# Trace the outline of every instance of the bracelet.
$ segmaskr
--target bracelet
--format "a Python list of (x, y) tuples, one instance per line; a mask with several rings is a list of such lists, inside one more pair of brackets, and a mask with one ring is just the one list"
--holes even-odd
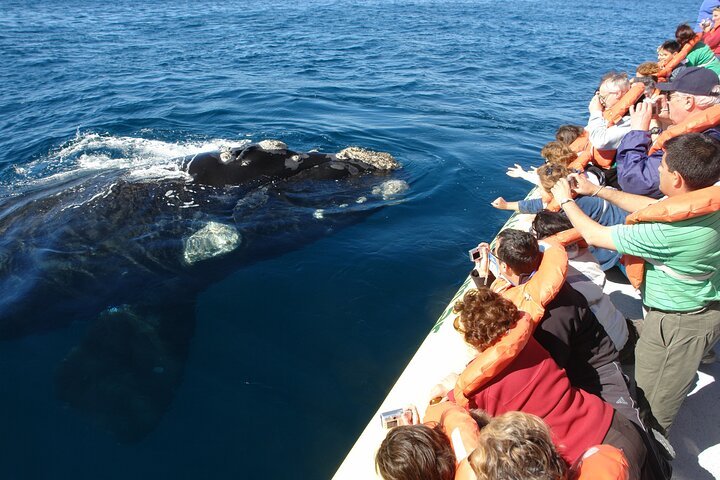
[(560, 202), (559, 201), (559, 206), (561, 207), (565, 204), (569, 202), (573, 202), (575, 201), (571, 198), (568, 198), (564, 200)]
[(599, 187), (591, 196), (594, 197), (606, 186), (604, 185), (603, 185)]

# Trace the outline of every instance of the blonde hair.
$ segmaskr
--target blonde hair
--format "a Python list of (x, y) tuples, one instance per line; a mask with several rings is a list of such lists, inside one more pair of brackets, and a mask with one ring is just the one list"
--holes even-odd
[(493, 419), (480, 431), (478, 447), (468, 458), (470, 465), (477, 476), (478, 480), (507, 479), (540, 480), (557, 480), (566, 479), (567, 466), (553, 445), (549, 429), (542, 419), (534, 415), (521, 412), (508, 412)]

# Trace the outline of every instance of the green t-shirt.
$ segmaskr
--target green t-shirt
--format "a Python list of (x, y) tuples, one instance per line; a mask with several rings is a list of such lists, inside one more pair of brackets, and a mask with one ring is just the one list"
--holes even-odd
[(686, 58), (686, 65), (689, 67), (701, 67), (708, 68), (720, 76), (720, 62), (716, 57), (714, 53), (706, 44), (699, 42), (689, 53)]
[(709, 303), (720, 299), (720, 276), (718, 268), (720, 264), (720, 211), (710, 214), (683, 221), (670, 223), (643, 223), (632, 225), (618, 225), (610, 227), (613, 240), (618, 252), (660, 262), (677, 274), (695, 276), (713, 274), (710, 278), (703, 280), (680, 280), (666, 273), (647, 261), (645, 263), (645, 275), (641, 290), (643, 301), (647, 306), (672, 311), (689, 311), (704, 307)]

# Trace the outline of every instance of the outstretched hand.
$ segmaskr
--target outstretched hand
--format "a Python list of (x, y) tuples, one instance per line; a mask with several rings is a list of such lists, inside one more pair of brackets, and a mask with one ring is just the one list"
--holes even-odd
[(507, 208), (507, 203), (508, 203), (503, 197), (499, 197), (494, 200), (491, 203), (492, 206), (497, 209), (506, 210)]
[(431, 389), (429, 395), (431, 399), (437, 398), (438, 397), (443, 398), (447, 396), (449, 391), (453, 389), (459, 377), (459, 375), (455, 373), (450, 373)]
[(514, 166), (508, 168), (506, 174), (511, 177), (516, 178), (522, 178), (529, 173), (524, 170), (519, 164), (514, 164)]

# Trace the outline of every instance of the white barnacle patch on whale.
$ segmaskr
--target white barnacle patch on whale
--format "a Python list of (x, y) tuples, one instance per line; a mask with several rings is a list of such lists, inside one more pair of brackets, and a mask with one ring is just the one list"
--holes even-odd
[(221, 163), (226, 164), (227, 164), (234, 160), (234, 158), (232, 154), (229, 149), (225, 148), (226, 149), (221, 149), (221, 151), (219, 157)]
[(302, 157), (299, 155), (293, 155), (285, 160), (285, 167), (290, 169), (294, 171), (298, 169), (300, 165), (303, 161)]
[(386, 200), (391, 199), (395, 196), (403, 193), (408, 190), (409, 186), (406, 181), (394, 179), (386, 181), (381, 184), (374, 187), (372, 191), (372, 195), (382, 195), (383, 199)]
[(356, 160), (372, 166), (380, 170), (392, 170), (399, 169), (401, 166), (399, 162), (390, 154), (386, 152), (378, 152), (358, 147), (347, 147), (336, 154), (336, 157), (341, 160), (349, 161)]
[(313, 216), (314, 218), (319, 220), (324, 218), (324, 209), (317, 209), (313, 214)]
[(192, 235), (185, 241), (184, 256), (185, 262), (192, 265), (197, 262), (222, 255), (230, 252), (239, 246), (241, 242), (241, 236), (234, 227), (216, 222), (209, 222), (206, 226)]
[(264, 140), (257, 143), (257, 146), (263, 150), (268, 151), (280, 151), (287, 150), (287, 146), (284, 142), (277, 140)]

